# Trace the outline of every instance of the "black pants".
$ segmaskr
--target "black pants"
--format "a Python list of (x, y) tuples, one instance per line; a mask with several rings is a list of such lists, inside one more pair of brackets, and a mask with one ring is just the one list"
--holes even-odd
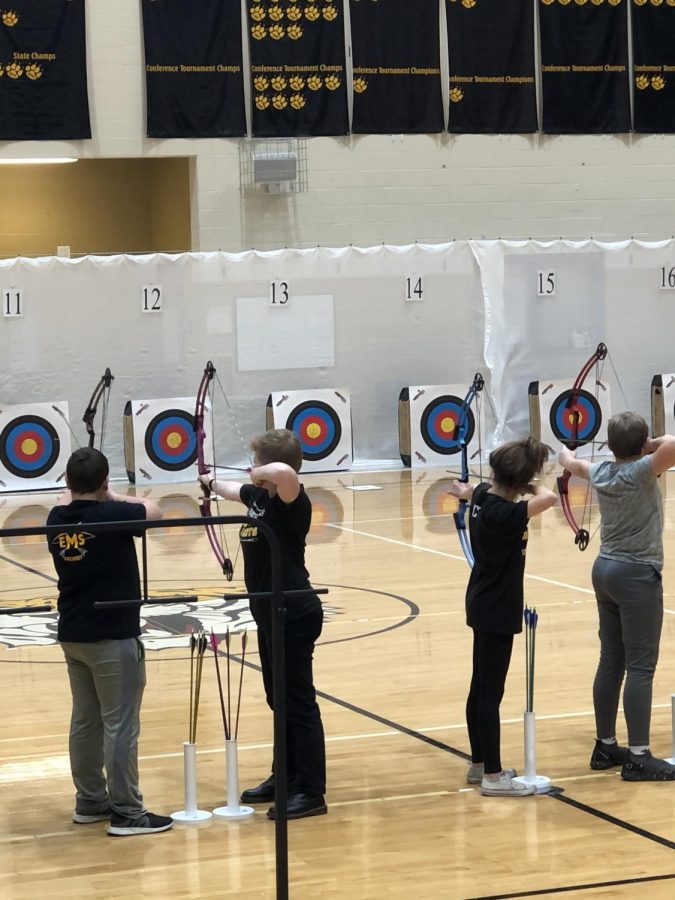
[[(313, 796), (324, 795), (326, 787), (326, 773), (324, 731), (313, 681), (312, 661), (315, 643), (321, 633), (324, 612), (320, 609), (284, 625), (286, 664), (286, 726), (288, 770), (289, 781), (294, 781), (293, 791)], [(272, 637), (268, 626), (258, 628), (259, 651), (267, 703), (273, 710)]]
[(474, 630), (473, 655), (473, 671), (470, 689), (466, 706), (466, 716), (473, 763), (484, 763), (486, 773), (499, 773), (502, 769), (500, 750), (500, 728), (499, 709), (503, 694), (511, 657), (513, 642), (513, 635), (495, 634)]

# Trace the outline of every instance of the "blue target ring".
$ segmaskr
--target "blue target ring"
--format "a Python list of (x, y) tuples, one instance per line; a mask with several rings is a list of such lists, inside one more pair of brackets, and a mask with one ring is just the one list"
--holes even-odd
[[(587, 443), (593, 440), (599, 432), (602, 422), (602, 412), (597, 399), (586, 390), (580, 391), (574, 404), (570, 405), (570, 399), (573, 393), (571, 389), (561, 393), (554, 401), (551, 407), (549, 419), (552, 431), (556, 438), (562, 442), (577, 442), (581, 444)], [(575, 419), (578, 423), (575, 427)]]
[(342, 429), (338, 414), (327, 404), (321, 401), (307, 401), (298, 405), (289, 415), (286, 424), (286, 428), (293, 431), (298, 437), (302, 449), (303, 459), (310, 461), (316, 461), (324, 459), (331, 455), (339, 444), (342, 434)]
[(27, 478), (38, 478), (50, 471), (59, 456), (60, 450), (60, 438), (54, 426), (47, 420), (40, 416), (19, 416), (7, 424), (0, 435), (0, 460), (7, 470), (18, 477)]
[(451, 455), (460, 451), (462, 439), (468, 445), (472, 439), (475, 432), (475, 416), (470, 408), (462, 415), (463, 399), (453, 395), (443, 395), (431, 401), (423, 411), (420, 422), (420, 431), (422, 439), (431, 450), (441, 455)]
[(178, 471), (186, 468), (195, 462), (197, 455), (197, 443), (194, 431), (194, 417), (185, 410), (169, 409), (155, 416), (149, 424), (145, 433), (145, 447), (149, 460), (159, 468), (168, 471)]

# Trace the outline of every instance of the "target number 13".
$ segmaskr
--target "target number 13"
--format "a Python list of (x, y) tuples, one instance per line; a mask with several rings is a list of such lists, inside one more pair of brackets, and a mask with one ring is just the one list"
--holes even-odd
[(24, 312), (23, 301), (23, 293), (22, 289), (16, 288), (12, 288), (3, 290), (2, 297), (3, 317), (23, 317)]
[(288, 305), (290, 297), (289, 290), (289, 286), (288, 282), (282, 281), (271, 281), (269, 288), (269, 305), (273, 307), (282, 307)]

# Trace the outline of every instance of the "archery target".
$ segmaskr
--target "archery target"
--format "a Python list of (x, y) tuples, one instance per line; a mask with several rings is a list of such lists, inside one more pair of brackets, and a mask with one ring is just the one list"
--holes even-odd
[(300, 441), (303, 455), (303, 471), (312, 472), (350, 469), (352, 461), (352, 439), (350, 397), (349, 391), (327, 389), (312, 391), (294, 391), (270, 394), (268, 406), (274, 428), (286, 428), (293, 431)]
[[(158, 400), (135, 400), (128, 404), (125, 413), (125, 442), (133, 441), (133, 448), (125, 447), (125, 456), (130, 480), (135, 483), (173, 483), (197, 481), (197, 441), (194, 429), (194, 413), (196, 397)], [(205, 461), (212, 455), (209, 415), (203, 420), (206, 437), (204, 445)]]
[(64, 402), (9, 406), (0, 410), (0, 490), (26, 490), (45, 489), (60, 486), (65, 487), (64, 476), (67, 461), (70, 455), (70, 433), (68, 427), (68, 405)]
[[(467, 412), (465, 428), (462, 428), (462, 405), (469, 386), (454, 385), (442, 386), (409, 386), (410, 450), (410, 463), (412, 468), (435, 466), (450, 466), (459, 473), (461, 462), (461, 431), (465, 431), (469, 461), (470, 465), (480, 465), (480, 444), (486, 444), (485, 415), (482, 402), (478, 408), (474, 402)], [(480, 422), (477, 417), (477, 409), (480, 409)]]
[(530, 401), (536, 405), (538, 400), (539, 435), (536, 431), (537, 409), (531, 417), (532, 433), (544, 443), (554, 448), (575, 441), (575, 419), (578, 420), (578, 438), (580, 454), (584, 456), (609, 452), (606, 446), (607, 434), (607, 422), (611, 415), (610, 386), (603, 382), (594, 383), (597, 393), (582, 388), (573, 406), (568, 405), (573, 391), (570, 381), (537, 381), (530, 386)]
[(312, 505), (312, 518), (311, 527), (307, 539), (307, 544), (320, 544), (333, 542), (340, 537), (341, 533), (339, 529), (328, 527), (333, 524), (342, 524), (344, 520), (344, 508), (340, 499), (335, 492), (321, 487), (310, 487), (305, 489)]

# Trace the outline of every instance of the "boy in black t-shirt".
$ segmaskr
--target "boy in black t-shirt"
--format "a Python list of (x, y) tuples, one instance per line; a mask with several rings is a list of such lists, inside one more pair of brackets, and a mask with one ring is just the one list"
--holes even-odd
[[(325, 814), (325, 745), (323, 727), (313, 682), (312, 661), (315, 644), (322, 630), (323, 612), (318, 595), (311, 593), (304, 596), (287, 598), (284, 623), (286, 666), (286, 720), (289, 788), (287, 814), (289, 819)], [(262, 520), (273, 529), (281, 548), (282, 582), (284, 590), (312, 590), (305, 565), (305, 542), (311, 521), (311, 504), (298, 477), (302, 461), (301, 445), (293, 431), (279, 429), (266, 432), (251, 443), (255, 458), (254, 468), (250, 471), (251, 484), (216, 480), (208, 475), (199, 476), (201, 483), (211, 491), (229, 500), (239, 500), (247, 506), (250, 517)], [(271, 573), (268, 543), (255, 526), (243, 525), (239, 532), (244, 558), (246, 588), (252, 593), (270, 591)], [(251, 599), (250, 606), (258, 631), (258, 643), (267, 703), (273, 709), (273, 676), (271, 660), (271, 605), (269, 600)], [(241, 798), (244, 803), (269, 802), (274, 799), (274, 774), (258, 786), (244, 791)], [(268, 812), (268, 818), (276, 818), (273, 806)]]
[(68, 489), (48, 516), (47, 525), (63, 527), (47, 537), (58, 576), (59, 601), (58, 638), (66, 659), (73, 702), (69, 746), (72, 776), (77, 792), (73, 821), (79, 824), (110, 820), (109, 835), (130, 835), (160, 832), (171, 828), (173, 820), (146, 811), (138, 785), (137, 746), (140, 728), (139, 713), (145, 681), (145, 657), (140, 635), (139, 607), (95, 610), (95, 601), (135, 600), (140, 598), (140, 579), (133, 536), (141, 531), (90, 531), (87, 523), (160, 519), (161, 511), (153, 501), (114, 494), (108, 486), (108, 463), (106, 457), (94, 448), (81, 448), (72, 454), (65, 469)]

